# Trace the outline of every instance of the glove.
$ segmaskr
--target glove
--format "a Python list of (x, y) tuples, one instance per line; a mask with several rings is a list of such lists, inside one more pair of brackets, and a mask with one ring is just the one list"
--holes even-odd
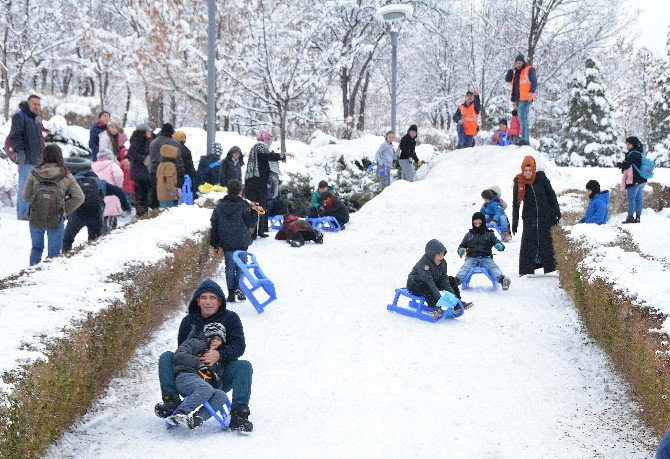
[(518, 226), (517, 224), (513, 224), (512, 229), (511, 227), (512, 231), (512, 233), (514, 236), (517, 232)]
[(495, 226), (496, 225), (497, 225), (496, 221), (494, 220), (492, 220), (488, 223)]
[(499, 251), (503, 251), (505, 249), (504, 245), (500, 242), (497, 242), (494, 247)]
[(458, 248), (457, 252), (460, 258), (461, 257), (465, 254), (465, 249), (461, 247), (459, 248)]

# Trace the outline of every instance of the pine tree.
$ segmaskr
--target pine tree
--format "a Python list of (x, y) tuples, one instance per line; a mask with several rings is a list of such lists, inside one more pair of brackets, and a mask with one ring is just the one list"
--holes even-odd
[(567, 118), (563, 127), (563, 137), (562, 146), (565, 156), (558, 162), (577, 166), (610, 166), (615, 155), (619, 153), (617, 142), (617, 136), (612, 113), (613, 105), (606, 93), (606, 88), (599, 65), (591, 58), (585, 60), (585, 70), (584, 75), (574, 77), (569, 86), (569, 97)]
[(650, 127), (649, 136), (649, 149), (654, 152), (649, 156), (654, 159), (657, 165), (666, 167), (670, 166), (670, 103), (667, 101), (670, 100), (670, 34), (668, 34), (667, 45), (668, 59), (663, 66), (662, 72), (657, 81), (657, 91), (653, 97), (653, 101), (649, 116)]

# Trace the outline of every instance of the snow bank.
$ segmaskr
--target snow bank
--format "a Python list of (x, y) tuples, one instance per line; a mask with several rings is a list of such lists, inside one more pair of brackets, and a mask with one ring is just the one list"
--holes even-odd
[(194, 206), (181, 206), (163, 213), (154, 219), (142, 220), (114, 232), (69, 258), (57, 258), (29, 269), (8, 287), (0, 291), (0, 324), (5, 324), (0, 342), (0, 374), (16, 368), (18, 364), (28, 363), (44, 357), (45, 344), (44, 339), (61, 337), (72, 322), (84, 317), (88, 313), (104, 309), (111, 301), (123, 299), (122, 283), (109, 281), (110, 275), (123, 272), (125, 266), (135, 264), (152, 264), (170, 255), (167, 248), (193, 236), (197, 232), (208, 228), (211, 211)]

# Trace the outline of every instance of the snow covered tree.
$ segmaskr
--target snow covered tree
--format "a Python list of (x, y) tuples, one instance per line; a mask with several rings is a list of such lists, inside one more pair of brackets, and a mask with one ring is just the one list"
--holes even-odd
[(667, 46), (668, 54), (668, 59), (663, 66), (662, 72), (657, 81), (657, 91), (654, 95), (649, 117), (650, 128), (648, 141), (649, 145), (649, 150), (653, 151), (652, 156), (658, 166), (666, 167), (670, 166), (670, 62), (670, 34), (668, 34)]
[(574, 77), (569, 86), (569, 98), (567, 119), (563, 127), (562, 156), (558, 158), (558, 163), (579, 166), (611, 166), (613, 157), (620, 151), (617, 142), (617, 136), (612, 116), (613, 104), (608, 98), (599, 65), (591, 58), (585, 60), (585, 74)]

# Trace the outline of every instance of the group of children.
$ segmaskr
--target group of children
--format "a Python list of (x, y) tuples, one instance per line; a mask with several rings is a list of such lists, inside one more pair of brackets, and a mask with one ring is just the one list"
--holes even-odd
[[(480, 212), (473, 213), (472, 220), (472, 226), (466, 234), (459, 245), (457, 251), (460, 258), (465, 257), (464, 263), (458, 271), (455, 276), (448, 276), (446, 263), (444, 259), (447, 251), (445, 246), (440, 241), (433, 239), (427, 243), (424, 254), (411, 271), (407, 280), (407, 288), (412, 294), (424, 297), (427, 304), (433, 308), (433, 318), (438, 319), (445, 313), (438, 304), (444, 290), (461, 300), (459, 287), (471, 269), (480, 267), (488, 270), (494, 279), (501, 284), (503, 290), (508, 290), (511, 283), (510, 278), (504, 275), (493, 259), (492, 248), (502, 252), (506, 247), (497, 237), (493, 229), (488, 228), (487, 224), (503, 223), (507, 221), (504, 211), (503, 202), (500, 198), (500, 190), (496, 187), (482, 191), (482, 196), (485, 201)], [(511, 239), (507, 222), (507, 231), (503, 233), (505, 242)], [(463, 308), (468, 309), (473, 305), (471, 302), (461, 301)], [(458, 313), (461, 306), (456, 304), (454, 311)]]
[(501, 119), (498, 125), (498, 129), (494, 133), (491, 138), (490, 144), (493, 145), (503, 146), (512, 145), (517, 145), (520, 139), (521, 127), (517, 111), (516, 109), (512, 110), (511, 122), (508, 129), (508, 124), (507, 119)]

